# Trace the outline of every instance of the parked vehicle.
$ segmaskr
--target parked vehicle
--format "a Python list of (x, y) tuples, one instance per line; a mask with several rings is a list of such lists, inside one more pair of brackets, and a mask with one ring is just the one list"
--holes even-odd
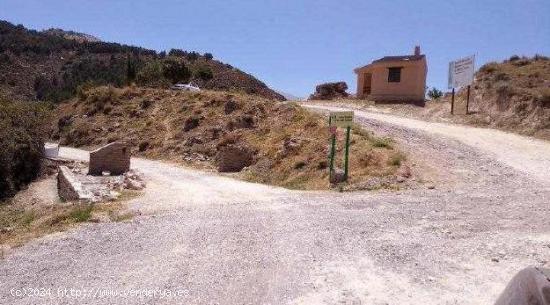
[(175, 85), (171, 86), (171, 89), (176, 90), (180, 90), (197, 92), (200, 91), (200, 88), (192, 85), (190, 84), (173, 84)]

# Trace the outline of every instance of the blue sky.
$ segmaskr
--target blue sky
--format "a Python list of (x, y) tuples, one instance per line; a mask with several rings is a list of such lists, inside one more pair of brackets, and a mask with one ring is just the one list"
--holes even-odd
[(104, 40), (136, 45), (158, 50), (177, 48), (213, 53), (215, 57), (254, 75), (268, 84), (272, 88), (300, 96), (306, 96), (313, 91), (315, 85), (322, 82), (344, 80), (353, 92), (355, 88), (355, 76), (352, 69), (385, 55), (402, 55), (411, 53), (415, 44), (420, 45), (428, 60), (428, 85), (446, 89), (448, 61), (472, 54), (476, 55), (476, 67), (488, 61), (505, 59), (514, 54), (525, 55), (541, 54), (550, 55), (550, 0), (545, 0), (409, 1), (393, 0), (339, 0), (266, 0), (214, 1), (208, 0), (166, 1), (112, 0), (77, 1), (57, 0), (0, 0), (0, 18), (35, 29), (55, 27), (89, 33)]

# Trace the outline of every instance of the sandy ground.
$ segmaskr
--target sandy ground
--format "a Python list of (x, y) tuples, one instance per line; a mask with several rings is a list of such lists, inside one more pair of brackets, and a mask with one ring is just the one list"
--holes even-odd
[[(415, 176), (436, 188), (422, 187), (414, 190), (345, 193), (293, 191), (235, 180), (159, 162), (135, 159), (131, 166), (143, 172), (149, 181), (144, 196), (131, 201), (131, 208), (143, 213), (129, 222), (88, 224), (72, 231), (48, 236), (11, 251), (0, 263), (0, 304), (362, 304), (491, 304), (516, 272), (529, 265), (548, 266), (550, 258), (550, 172), (550, 144), (492, 130), (418, 121), (365, 112), (356, 112), (357, 121), (378, 133), (393, 136), (400, 147), (409, 153)], [(62, 149), (62, 155), (72, 158), (87, 158), (87, 152), (73, 149)], [(24, 288), (43, 289), (43, 296), (36, 296)], [(146, 294), (146, 289), (164, 291), (164, 295)]]

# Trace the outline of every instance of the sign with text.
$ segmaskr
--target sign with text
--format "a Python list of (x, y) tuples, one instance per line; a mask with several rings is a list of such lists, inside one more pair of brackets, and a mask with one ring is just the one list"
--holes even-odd
[(352, 126), (354, 113), (353, 111), (338, 111), (336, 112), (330, 112), (330, 126), (343, 127), (343, 128), (350, 127)]
[(474, 77), (474, 70), (475, 56), (474, 55), (454, 61), (449, 63), (448, 88), (451, 89), (470, 85), (473, 81)]

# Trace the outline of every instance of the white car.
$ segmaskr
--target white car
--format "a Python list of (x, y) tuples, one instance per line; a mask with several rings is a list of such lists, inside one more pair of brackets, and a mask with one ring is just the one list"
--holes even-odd
[(192, 85), (190, 84), (173, 84), (175, 85), (171, 86), (171, 89), (176, 90), (180, 90), (196, 92), (200, 91), (200, 88)]

